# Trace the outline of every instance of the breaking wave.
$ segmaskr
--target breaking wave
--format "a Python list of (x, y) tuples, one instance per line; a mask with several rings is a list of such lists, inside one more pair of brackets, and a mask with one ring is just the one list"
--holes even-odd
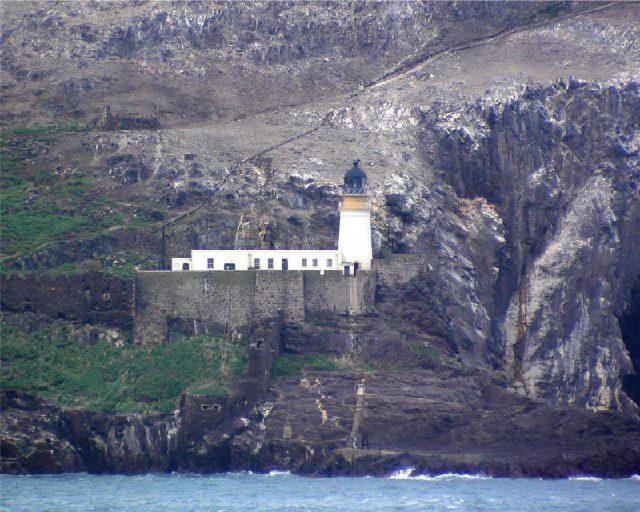
[(291, 471), (273, 470), (266, 475), (270, 477), (277, 476), (291, 475)]
[(573, 481), (583, 481), (596, 482), (600, 482), (604, 479), (598, 477), (588, 476), (576, 476), (572, 477), (569, 477), (568, 480)]
[(434, 476), (421, 474), (414, 474), (415, 468), (412, 467), (408, 468), (404, 468), (396, 471), (387, 477), (388, 479), (397, 480), (412, 480), (435, 481), (464, 480), (481, 480), (490, 479), (491, 477), (485, 475), (475, 474), (468, 474), (446, 473)]

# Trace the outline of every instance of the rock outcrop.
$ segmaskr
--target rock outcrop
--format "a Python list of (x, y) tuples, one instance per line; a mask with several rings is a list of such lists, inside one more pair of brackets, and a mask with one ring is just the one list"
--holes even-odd
[[(450, 372), (445, 376), (430, 371), (399, 374), (382, 373), (366, 377), (363, 416), (356, 438), (358, 450), (349, 442), (354, 416), (358, 375), (340, 375), (317, 372), (276, 384), (273, 398), (246, 410), (240, 409), (221, 418), (216, 409), (230, 406), (211, 399), (185, 396), (175, 415), (115, 415), (62, 410), (32, 396), (11, 391), (2, 393), (1, 442), (2, 472), (18, 474), (81, 471), (97, 473), (127, 473), (183, 471), (200, 472), (240, 470), (267, 471), (281, 469), (320, 476), (343, 475), (385, 475), (399, 468), (413, 466), (423, 473), (468, 472), (499, 476), (561, 477), (591, 474), (622, 478), (635, 473), (640, 462), (640, 430), (638, 420), (613, 413), (594, 413), (569, 407), (553, 408), (511, 394), (481, 375)], [(360, 450), (364, 434), (367, 446)]]
[(1, 394), (1, 405), (3, 412), (1, 419), (2, 442), (1, 451), (2, 471), (9, 473), (57, 473), (77, 471), (123, 473), (158, 471), (170, 470), (177, 447), (178, 418), (171, 416), (112, 415), (75, 410), (62, 410), (37, 397), (19, 392), (8, 391)]

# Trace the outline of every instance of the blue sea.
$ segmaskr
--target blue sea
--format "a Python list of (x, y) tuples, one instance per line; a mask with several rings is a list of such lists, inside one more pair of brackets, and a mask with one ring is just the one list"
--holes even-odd
[(410, 471), (400, 471), (388, 478), (308, 478), (277, 472), (269, 474), (177, 475), (153, 475), (135, 476), (72, 474), (41, 476), (1, 476), (0, 510), (5, 511), (219, 511), (409, 511), (555, 511), (640, 512), (640, 478), (613, 480), (586, 477), (558, 480), (524, 479), (507, 479), (465, 475), (409, 476)]

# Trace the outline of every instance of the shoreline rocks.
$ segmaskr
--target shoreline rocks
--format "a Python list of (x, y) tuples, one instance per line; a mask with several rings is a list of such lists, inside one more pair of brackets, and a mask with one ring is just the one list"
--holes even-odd
[[(352, 393), (353, 378), (324, 374), (315, 377), (331, 395), (318, 399), (312, 390), (292, 380), (278, 383), (277, 400), (229, 416), (227, 420), (210, 428), (192, 414), (186, 415), (184, 407), (172, 415), (112, 415), (89, 411), (61, 409), (37, 397), (18, 391), (3, 391), (0, 395), (2, 410), (0, 417), (0, 472), (7, 474), (42, 474), (74, 472), (135, 474), (181, 472), (208, 473), (249, 470), (256, 472), (284, 470), (307, 476), (386, 476), (397, 470), (413, 467), (415, 474), (467, 473), (499, 477), (530, 477), (559, 478), (581, 475), (621, 478), (636, 474), (640, 465), (640, 419), (614, 412), (596, 413), (568, 407), (556, 408), (522, 399), (498, 387), (474, 382), (465, 393), (455, 381), (449, 389), (459, 395), (458, 402), (432, 402), (432, 406), (415, 411), (417, 399), (412, 393), (411, 377), (380, 376), (371, 391), (399, 380), (404, 391), (378, 403), (373, 393), (367, 397), (363, 426), (369, 430), (370, 448), (365, 450), (352, 448), (339, 433), (348, 431), (353, 414)], [(432, 384), (442, 399), (448, 394), (444, 381)], [(291, 438), (283, 438), (284, 426), (290, 424)], [(477, 390), (484, 387), (476, 405), (471, 402)]]

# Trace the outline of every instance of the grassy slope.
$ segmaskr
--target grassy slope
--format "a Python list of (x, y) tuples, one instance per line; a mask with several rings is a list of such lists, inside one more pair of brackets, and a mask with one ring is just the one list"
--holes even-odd
[(245, 372), (247, 359), (246, 346), (204, 336), (188, 337), (169, 344), (157, 345), (151, 349), (129, 344), (117, 348), (104, 341), (93, 344), (83, 344), (71, 337), (65, 328), (28, 334), (2, 323), (0, 340), (2, 348), (0, 356), (2, 362), (0, 385), (3, 389), (16, 388), (38, 394), (60, 405), (79, 407), (110, 412), (166, 412), (175, 408), (180, 394), (184, 391), (220, 396), (229, 394), (238, 376)]
[[(58, 143), (55, 137), (70, 133), (84, 132), (88, 129), (81, 125), (59, 125), (4, 131), (0, 136), (0, 251), (5, 257), (0, 268), (2, 272), (11, 272), (10, 260), (30, 253), (49, 244), (69, 239), (94, 237), (106, 232), (110, 227), (127, 225), (129, 229), (136, 230), (144, 228), (152, 223), (152, 219), (141, 216), (126, 219), (120, 211), (115, 211), (111, 200), (104, 194), (97, 195), (93, 183), (80, 172), (67, 175), (45, 168), (28, 169), (26, 164), (30, 159)], [(142, 250), (121, 251), (117, 256), (102, 255), (100, 265), (105, 272), (120, 277), (132, 277), (136, 268), (155, 268), (156, 258)], [(81, 263), (69, 263), (50, 270), (52, 274), (66, 274), (84, 271)]]
[(57, 133), (85, 131), (85, 127), (71, 125), (67, 126), (53, 126), (4, 132), (0, 138), (0, 202), (2, 253), (7, 254), (21, 254), (68, 233), (88, 233), (108, 227), (122, 221), (117, 215), (104, 215), (105, 206), (104, 201), (95, 201), (87, 198), (91, 186), (90, 181), (80, 175), (68, 176), (61, 176), (48, 169), (41, 169), (33, 175), (27, 175), (23, 170), (24, 161), (29, 158), (34, 144), (45, 146), (53, 144), (51, 137)]

